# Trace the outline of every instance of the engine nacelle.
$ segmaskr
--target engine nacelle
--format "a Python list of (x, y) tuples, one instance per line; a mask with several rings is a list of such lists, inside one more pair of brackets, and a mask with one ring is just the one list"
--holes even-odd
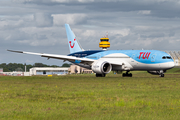
[(160, 75), (161, 73), (165, 73), (167, 71), (165, 70), (159, 70), (157, 71), (146, 71), (149, 73), (155, 75)]
[(105, 74), (109, 73), (112, 69), (112, 65), (106, 61), (95, 61), (92, 65), (92, 69), (94, 73), (101, 74)]
[(146, 71), (149, 73), (155, 75), (159, 75), (160, 74), (159, 71)]

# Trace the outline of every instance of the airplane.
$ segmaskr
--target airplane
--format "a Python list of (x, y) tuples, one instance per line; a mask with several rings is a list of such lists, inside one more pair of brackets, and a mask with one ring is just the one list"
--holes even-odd
[(127, 72), (122, 74), (122, 77), (132, 77), (132, 73), (128, 73), (131, 71), (146, 71), (151, 74), (155, 75), (159, 75), (160, 77), (164, 77), (164, 73), (167, 72), (165, 71), (174, 67), (174, 62), (170, 55), (165, 52), (156, 50), (84, 50), (79, 43), (69, 25), (70, 24), (65, 24), (66, 32), (68, 40), (69, 47), (70, 53), (69, 55), (60, 55), (54, 54), (38, 53), (21, 51), (9, 50), (8, 51), (12, 52), (28, 54), (37, 55), (50, 59), (50, 58), (64, 60), (64, 61), (68, 61), (81, 67), (88, 68), (86, 69), (91, 69), (95, 74), (96, 72), (96, 77), (104, 77), (109, 73), (112, 71), (125, 71)]

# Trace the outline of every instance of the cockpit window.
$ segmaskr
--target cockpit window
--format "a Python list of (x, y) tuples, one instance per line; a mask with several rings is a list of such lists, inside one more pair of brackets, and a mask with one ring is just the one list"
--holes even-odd
[(167, 59), (173, 59), (169, 56), (167, 56)]
[(163, 56), (162, 59), (173, 59), (169, 56)]
[(162, 59), (166, 59), (165, 55), (164, 57), (163, 55)]

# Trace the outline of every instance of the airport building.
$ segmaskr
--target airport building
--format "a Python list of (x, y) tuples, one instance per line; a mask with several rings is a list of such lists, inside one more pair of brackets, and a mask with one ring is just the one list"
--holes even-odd
[(75, 65), (71, 65), (68, 71), (69, 71), (70, 74), (83, 74), (81, 73), (89, 74), (93, 73), (93, 71), (79, 66)]
[(84, 73), (89, 74), (93, 73), (93, 71), (76, 65), (72, 65), (69, 67), (59, 67), (55, 68), (51, 67), (35, 67), (30, 69), (29, 72), (30, 76), (35, 75), (52, 75), (54, 74), (58, 75), (73, 74), (80, 74)]
[(56, 67), (58, 68), (50, 67), (35, 67), (33, 68), (32, 68), (29, 70), (30, 76), (35, 75), (53, 75), (54, 74), (59, 75), (63, 75), (68, 74), (68, 71), (69, 67)]
[(18, 72), (14, 71), (12, 72), (0, 72), (0, 75), (5, 76), (30, 76), (29, 72)]
[(3, 72), (3, 68), (0, 68), (0, 73)]
[(17, 72), (19, 71), (7, 72), (3, 72), (3, 69), (0, 69), (0, 75), (7, 76), (25, 76), (40, 75), (59, 75), (74, 74), (83, 74), (81, 73), (89, 74), (93, 73), (93, 71), (82, 67), (80, 67), (76, 65), (72, 65), (69, 67), (55, 67), (57, 68), (51, 67), (35, 67), (30, 69), (29, 72), (19, 72), (21, 71)]

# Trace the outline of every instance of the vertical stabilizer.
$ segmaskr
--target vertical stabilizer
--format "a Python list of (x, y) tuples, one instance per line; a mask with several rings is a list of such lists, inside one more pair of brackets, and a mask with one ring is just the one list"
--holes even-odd
[(65, 24), (66, 32), (68, 40), (69, 50), (70, 48), (70, 53), (73, 53), (83, 51), (83, 50), (80, 45), (76, 39), (76, 38), (74, 34), (69, 25), (70, 24)]

